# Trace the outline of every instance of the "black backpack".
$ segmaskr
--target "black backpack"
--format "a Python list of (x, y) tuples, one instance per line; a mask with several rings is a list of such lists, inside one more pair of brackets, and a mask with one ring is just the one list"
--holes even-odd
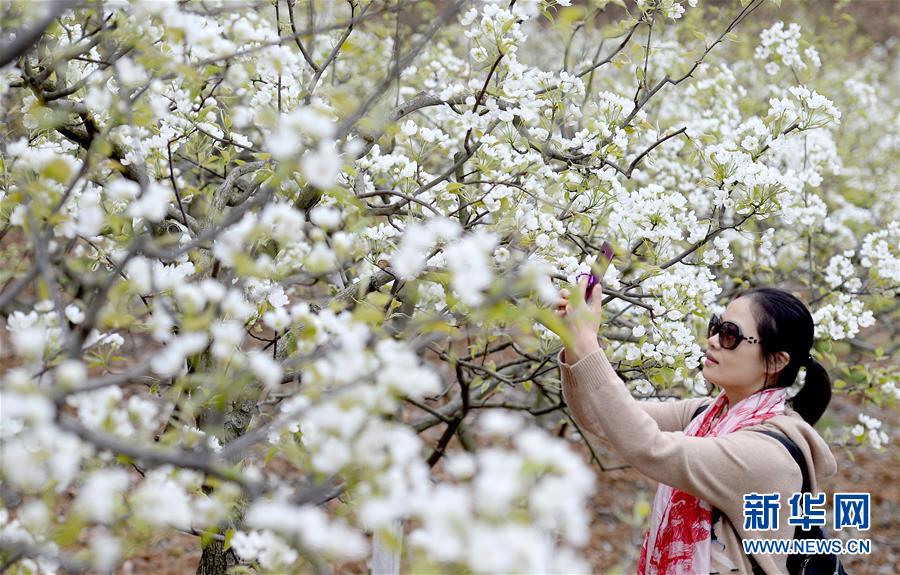
[[(834, 554), (789, 554), (786, 563), (789, 575), (848, 575), (838, 557)], [(788, 451), (800, 468), (802, 475), (802, 492), (810, 492), (809, 474), (805, 459), (801, 451), (791, 439), (782, 434), (768, 430), (757, 429), (752, 431), (765, 434), (778, 440)], [(827, 539), (821, 526), (812, 526), (807, 531), (800, 526), (796, 526), (793, 539)], [(747, 556), (753, 570), (753, 575), (766, 575), (751, 553)], [(713, 506), (712, 525), (723, 515), (720, 510)], [(692, 420), (708, 408), (708, 403), (697, 408), (691, 418)]]

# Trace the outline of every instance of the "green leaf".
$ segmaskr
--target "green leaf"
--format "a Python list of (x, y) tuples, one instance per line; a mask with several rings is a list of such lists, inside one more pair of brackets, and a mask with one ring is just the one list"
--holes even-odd
[(459, 334), (459, 327), (450, 324), (445, 321), (430, 321), (432, 322), (427, 322), (421, 325), (421, 331), (424, 333), (442, 333), (453, 336)]
[(574, 343), (571, 333), (570, 333), (562, 319), (555, 312), (548, 308), (540, 308), (536, 310), (533, 319), (541, 324), (548, 329), (561, 337), (568, 348)]
[(452, 194), (460, 194), (466, 185), (458, 182), (449, 182), (446, 187), (447, 191)]
[(646, 499), (642, 498), (635, 502), (634, 507), (634, 515), (637, 519), (642, 520), (648, 516), (649, 516), (651, 509), (649, 502)]
[(545, 4), (541, 8), (541, 12), (544, 17), (551, 22), (554, 22), (554, 18), (553, 15), (549, 10)]
[(54, 537), (55, 542), (62, 547), (68, 546), (78, 541), (84, 527), (84, 524), (76, 514), (70, 514), (67, 520), (59, 527)]
[(227, 552), (230, 548), (231, 542), (236, 531), (233, 529), (228, 529), (225, 533), (225, 537), (223, 545), (223, 550)]
[(380, 308), (385, 306), (393, 297), (389, 294), (383, 292), (377, 291), (369, 293), (366, 299), (369, 302), (374, 306), (376, 306)]
[(559, 10), (558, 16), (559, 22), (568, 25), (570, 25), (582, 19), (585, 13), (585, 8), (582, 6), (571, 6), (569, 7), (565, 7)]
[(68, 179), (71, 173), (71, 171), (68, 163), (58, 157), (47, 164), (42, 171), (43, 176), (61, 183), (65, 183)]
[(211, 543), (215, 540), (215, 535), (217, 535), (217, 529), (213, 528), (206, 528), (201, 534), (201, 545), (204, 549)]
[(371, 306), (362, 305), (355, 308), (352, 315), (355, 320), (365, 323), (371, 326), (376, 326), (381, 324), (384, 318), (382, 311)]

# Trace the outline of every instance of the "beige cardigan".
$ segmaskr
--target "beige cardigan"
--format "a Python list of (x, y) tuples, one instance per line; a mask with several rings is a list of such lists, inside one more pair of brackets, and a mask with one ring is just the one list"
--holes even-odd
[[(600, 348), (571, 365), (564, 362), (564, 348), (556, 357), (561, 370), (563, 396), (575, 421), (584, 431), (608, 440), (626, 461), (648, 477), (696, 496), (720, 509), (724, 515), (714, 528), (714, 534), (724, 547), (713, 545), (711, 562), (713, 573), (752, 573), (750, 562), (743, 553), (740, 539), (793, 538), (795, 527), (786, 523), (790, 514), (789, 496), (801, 490), (801, 471), (787, 450), (776, 439), (750, 429), (768, 429), (784, 434), (795, 442), (805, 457), (810, 475), (811, 491), (816, 494), (819, 479), (836, 473), (836, 461), (825, 440), (788, 405), (783, 415), (776, 416), (759, 425), (748, 427), (721, 437), (688, 437), (683, 432), (698, 405), (712, 402), (711, 397), (662, 402), (638, 402), (633, 397)], [(743, 495), (750, 492), (765, 493), (780, 492), (778, 531), (743, 531)], [(755, 559), (768, 575), (786, 573), (786, 555), (756, 555)]]

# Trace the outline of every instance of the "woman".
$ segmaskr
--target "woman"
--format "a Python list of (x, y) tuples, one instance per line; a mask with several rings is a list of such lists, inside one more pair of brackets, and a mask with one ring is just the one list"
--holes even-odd
[[(776, 439), (752, 429), (768, 429), (787, 436), (800, 448), (806, 460), (813, 494), (817, 492), (817, 480), (836, 473), (836, 462), (826, 442), (812, 427), (825, 410), (831, 398), (831, 382), (825, 369), (810, 356), (814, 332), (813, 316), (801, 301), (783, 290), (762, 287), (743, 292), (730, 302), (722, 316), (710, 319), (708, 347), (702, 372), (707, 381), (723, 389), (715, 399), (697, 398), (671, 402), (639, 403), (633, 398), (599, 346), (597, 336), (601, 323), (601, 299), (598, 289), (590, 302), (585, 303), (586, 278), (579, 281), (577, 297), (569, 302), (570, 291), (563, 289), (557, 311), (574, 335), (572, 344), (559, 352), (564, 397), (576, 422), (586, 431), (606, 438), (633, 467), (660, 483), (653, 504), (649, 527), (640, 553), (639, 572), (645, 574), (753, 573), (752, 561), (743, 553), (741, 539), (792, 539), (796, 526), (788, 524), (790, 495), (801, 490), (801, 470), (786, 448)], [(758, 531), (744, 530), (744, 494), (780, 493), (777, 530)], [(754, 555), (760, 569), (768, 574), (786, 573), (786, 555)], [(801, 366), (807, 369), (805, 384), (791, 400), (785, 390), (794, 382)], [(714, 525), (712, 507), (722, 511)], [(708, 407), (694, 418), (696, 410), (704, 404)]]

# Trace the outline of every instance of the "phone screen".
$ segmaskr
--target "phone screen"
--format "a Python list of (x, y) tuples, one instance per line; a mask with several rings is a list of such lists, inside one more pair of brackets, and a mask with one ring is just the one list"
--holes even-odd
[(600, 252), (594, 265), (594, 271), (601, 278), (602, 278), (609, 266), (614, 256), (614, 251), (611, 245), (608, 241), (604, 241), (600, 248)]
[(596, 261), (591, 264), (591, 274), (586, 291), (585, 297), (586, 301), (590, 301), (595, 287), (603, 277), (614, 256), (614, 251), (611, 245), (608, 241), (604, 241), (601, 247)]

